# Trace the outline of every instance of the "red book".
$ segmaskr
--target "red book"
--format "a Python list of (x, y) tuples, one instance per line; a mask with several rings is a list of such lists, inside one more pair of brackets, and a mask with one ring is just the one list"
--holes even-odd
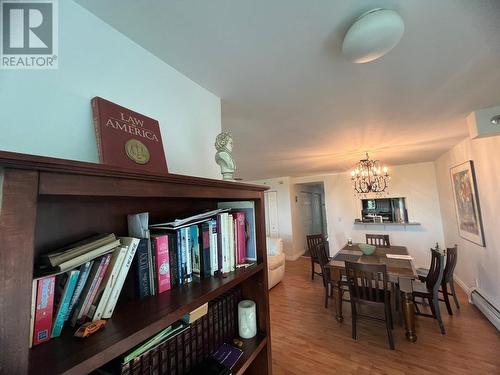
[(235, 217), (235, 235), (237, 247), (236, 252), (237, 259), (236, 260), (237, 264), (241, 264), (246, 262), (246, 242), (245, 219), (245, 213), (241, 211), (233, 212), (233, 216)]
[(138, 169), (155, 173), (168, 173), (160, 130), (158, 121), (118, 105), (99, 97), (93, 97), (92, 102), (93, 116), (100, 163), (127, 168)]
[(156, 274), (157, 278), (158, 292), (161, 293), (171, 289), (170, 278), (169, 254), (168, 241), (168, 235), (162, 235), (160, 236), (153, 236), (152, 239), (154, 243), (154, 249), (156, 257)]
[(46, 341), (50, 340), (52, 327), (55, 281), (55, 276), (51, 276), (38, 280), (35, 315), (33, 337), (33, 345), (37, 345)]

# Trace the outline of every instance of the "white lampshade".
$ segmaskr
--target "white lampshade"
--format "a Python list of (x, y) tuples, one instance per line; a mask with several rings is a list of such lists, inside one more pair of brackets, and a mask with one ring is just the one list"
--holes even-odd
[(383, 9), (374, 9), (360, 16), (351, 26), (348, 30), (343, 41), (342, 50), (343, 55), (354, 63), (366, 63), (377, 59), (386, 54), (398, 44), (402, 37), (404, 32), (404, 22), (400, 15), (394, 11)]

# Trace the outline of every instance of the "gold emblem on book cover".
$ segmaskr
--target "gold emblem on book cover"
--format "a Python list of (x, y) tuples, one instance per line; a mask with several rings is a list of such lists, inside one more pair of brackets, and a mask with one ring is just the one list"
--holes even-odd
[(149, 162), (150, 158), (150, 153), (147, 147), (143, 143), (136, 139), (131, 139), (125, 143), (125, 147), (126, 155), (133, 161), (138, 164), (145, 164)]

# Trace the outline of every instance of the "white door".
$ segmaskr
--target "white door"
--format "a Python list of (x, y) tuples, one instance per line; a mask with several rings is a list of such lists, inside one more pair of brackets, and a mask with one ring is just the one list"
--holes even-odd
[(311, 193), (311, 204), (312, 226), (312, 233), (307, 234), (316, 234), (323, 233), (322, 213), (322, 209), (321, 194), (317, 193)]
[(264, 197), (265, 195), (265, 210), (266, 232), (266, 236), (273, 238), (278, 238), (279, 236), (278, 216), (277, 199), (277, 191), (266, 191)]

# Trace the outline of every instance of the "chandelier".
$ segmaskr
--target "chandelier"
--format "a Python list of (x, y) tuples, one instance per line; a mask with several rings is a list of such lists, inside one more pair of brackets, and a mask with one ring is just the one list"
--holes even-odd
[(359, 195), (365, 195), (369, 193), (374, 193), (377, 195), (382, 195), (388, 186), (388, 183), (390, 179), (388, 172), (388, 168), (385, 166), (381, 166), (379, 160), (370, 160), (367, 152), (366, 154), (366, 158), (359, 161), (354, 170), (351, 171), (351, 178), (355, 192)]

